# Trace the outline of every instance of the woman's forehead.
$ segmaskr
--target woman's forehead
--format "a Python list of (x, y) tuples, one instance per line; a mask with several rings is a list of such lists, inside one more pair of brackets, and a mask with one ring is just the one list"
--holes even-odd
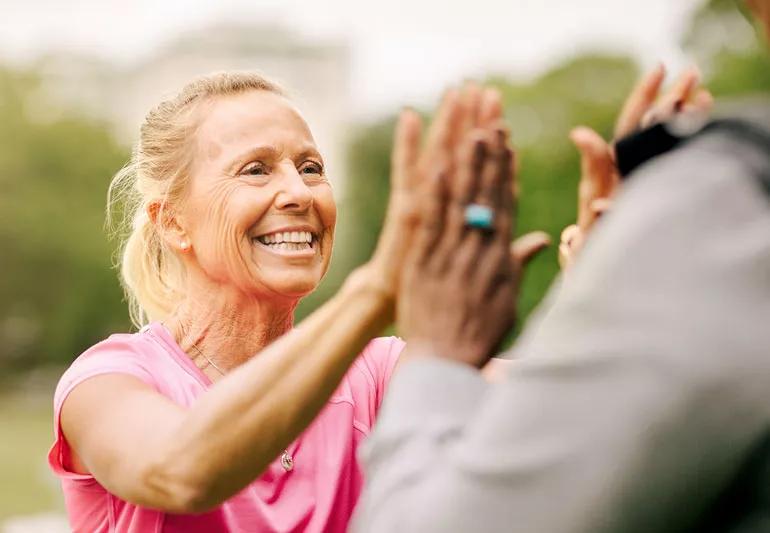
[(246, 145), (281, 145), (291, 148), (294, 144), (305, 147), (309, 144), (315, 144), (309, 128), (299, 111), (283, 96), (266, 91), (250, 91), (243, 93), (214, 98), (206, 107), (198, 126), (197, 134), (199, 142), (208, 153), (212, 146), (217, 146), (220, 152), (231, 149), (240, 150)]

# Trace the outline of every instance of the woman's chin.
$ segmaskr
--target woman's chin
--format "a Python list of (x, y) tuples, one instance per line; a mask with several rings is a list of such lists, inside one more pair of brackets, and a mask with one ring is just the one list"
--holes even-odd
[(277, 295), (286, 299), (292, 299), (297, 300), (309, 295), (317, 289), (320, 279), (313, 277), (309, 277), (304, 279), (298, 278), (293, 279), (267, 280), (263, 280), (260, 285), (267, 288), (270, 293)]

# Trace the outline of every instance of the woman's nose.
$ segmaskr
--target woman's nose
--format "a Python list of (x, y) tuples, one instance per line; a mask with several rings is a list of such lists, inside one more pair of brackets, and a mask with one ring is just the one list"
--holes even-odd
[(289, 210), (301, 212), (307, 211), (313, 205), (313, 198), (312, 191), (305, 182), (301, 174), (293, 166), (285, 172), (280, 181), (280, 188), (275, 200), (276, 207), (281, 210)]

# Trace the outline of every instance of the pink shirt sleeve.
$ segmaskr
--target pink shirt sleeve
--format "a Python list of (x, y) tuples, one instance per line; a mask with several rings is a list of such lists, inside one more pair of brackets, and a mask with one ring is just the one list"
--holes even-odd
[(49, 466), (58, 477), (74, 480), (93, 480), (92, 476), (71, 472), (64, 466), (69, 463), (69, 447), (61, 430), (60, 417), (63, 403), (74, 388), (85, 380), (102, 374), (117, 373), (131, 375), (152, 386), (157, 388), (143, 356), (137, 349), (136, 343), (126, 342), (127, 334), (112, 337), (92, 347), (75, 360), (59, 380), (54, 396), (54, 443), (48, 454)]
[(400, 355), (406, 345), (399, 337), (379, 337), (370, 342), (364, 350), (361, 358), (368, 368), (374, 380), (374, 400), (375, 414), (379, 409), (385, 394), (388, 385)]

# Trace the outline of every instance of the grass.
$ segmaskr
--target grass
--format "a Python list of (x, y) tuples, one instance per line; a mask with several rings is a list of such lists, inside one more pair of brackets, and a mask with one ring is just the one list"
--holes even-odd
[(52, 397), (55, 380), (50, 380), (53, 374), (46, 376), (37, 375), (1, 385), (0, 398), (0, 525), (7, 517), (56, 511), (63, 512), (63, 503), (58, 481), (48, 469), (46, 456), (52, 441)]

